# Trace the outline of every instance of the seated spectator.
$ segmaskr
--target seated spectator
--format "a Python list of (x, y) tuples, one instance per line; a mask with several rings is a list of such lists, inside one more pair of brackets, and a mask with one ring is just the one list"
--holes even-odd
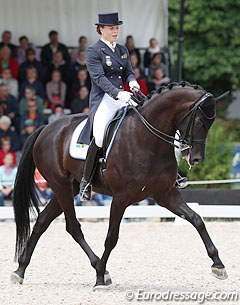
[(67, 87), (65, 83), (61, 80), (61, 72), (58, 70), (53, 70), (52, 72), (51, 81), (48, 82), (46, 86), (46, 88), (47, 98), (51, 109), (54, 110), (56, 105), (62, 105), (64, 108), (65, 103), (66, 93)]
[(78, 93), (78, 96), (77, 96), (73, 99), (71, 103), (70, 108), (73, 114), (80, 113), (82, 113), (84, 109), (89, 107), (89, 91), (87, 87), (83, 86), (84, 87), (81, 87)]
[(19, 38), (19, 42), (20, 46), (17, 49), (17, 60), (19, 64), (20, 65), (27, 60), (26, 55), (26, 53), (27, 49), (31, 48), (35, 53), (35, 57), (39, 62), (40, 58), (40, 53), (39, 49), (36, 48), (33, 43), (30, 43), (28, 37), (26, 36), (22, 36)]
[(24, 98), (25, 88), (30, 86), (33, 87), (37, 95), (43, 99), (45, 98), (45, 94), (43, 84), (38, 79), (37, 69), (35, 67), (31, 66), (27, 68), (26, 73), (26, 81), (23, 82), (20, 86), (20, 95), (19, 93), (20, 100), (23, 96)]
[(91, 85), (88, 73), (86, 69), (80, 69), (77, 73), (77, 77), (73, 83), (72, 84), (70, 91), (70, 100), (73, 100), (74, 97), (78, 96), (80, 88), (83, 87), (87, 87), (90, 93)]
[(13, 192), (15, 180), (17, 172), (17, 168), (14, 166), (13, 162), (13, 158), (12, 154), (9, 153), (5, 155), (4, 159), (4, 163), (0, 168), (0, 206), (4, 206), (4, 200), (7, 199), (12, 199), (13, 197)]
[(17, 62), (11, 55), (11, 49), (7, 46), (3, 46), (0, 50), (0, 76), (1, 76), (4, 69), (10, 69), (11, 73), (13, 78), (18, 79), (19, 66)]
[(51, 80), (51, 76), (53, 71), (55, 70), (59, 70), (61, 74), (61, 78), (64, 83), (67, 84), (69, 83), (69, 78), (70, 68), (69, 63), (68, 63), (63, 59), (63, 55), (61, 51), (56, 51), (53, 56), (53, 60), (51, 64), (48, 67), (46, 71), (46, 75), (45, 80), (47, 82)]
[(154, 70), (153, 77), (151, 81), (148, 85), (149, 91), (151, 91), (159, 89), (160, 86), (168, 84), (170, 81), (170, 80), (166, 75), (165, 77), (163, 69), (158, 67)]
[(85, 36), (80, 36), (78, 41), (79, 45), (77, 48), (72, 49), (71, 56), (71, 62), (73, 63), (77, 60), (79, 53), (80, 50), (85, 51), (87, 47), (87, 42), (88, 44), (87, 37)]
[(66, 116), (65, 112), (64, 114), (64, 109), (62, 105), (59, 104), (55, 106), (54, 113), (49, 116), (48, 118), (48, 122), (49, 124), (62, 117)]
[(154, 72), (156, 69), (157, 68), (161, 68), (163, 70), (164, 76), (168, 76), (168, 73), (166, 65), (163, 63), (162, 58), (162, 54), (160, 53), (155, 53), (152, 57), (148, 72), (148, 80), (151, 81), (153, 77)]
[(58, 32), (53, 30), (49, 32), (49, 38), (50, 42), (43, 46), (41, 54), (41, 60), (44, 66), (45, 67), (49, 67), (51, 64), (53, 60), (53, 54), (57, 51), (61, 51), (64, 60), (68, 65), (70, 62), (70, 56), (68, 50), (68, 48), (63, 44), (58, 41)]
[(36, 59), (35, 50), (31, 48), (28, 48), (26, 51), (26, 60), (20, 65), (19, 70), (19, 82), (21, 83), (27, 79), (27, 69), (30, 67), (35, 67), (37, 71), (38, 78), (42, 83), (44, 79), (43, 70), (43, 68), (41, 62)]
[(19, 136), (15, 131), (11, 130), (11, 119), (7, 116), (3, 115), (0, 119), (0, 139), (3, 138), (7, 137), (10, 138), (11, 146), (11, 151), (12, 151), (16, 152), (20, 150), (20, 143)]
[(18, 97), (18, 83), (16, 79), (12, 78), (11, 71), (11, 70), (7, 68), (2, 71), (2, 78), (0, 80), (0, 84), (2, 83), (7, 85), (9, 90), (9, 94), (13, 96), (17, 99)]
[(135, 47), (134, 39), (132, 35), (128, 35), (126, 38), (126, 41), (125, 46), (126, 46), (128, 50), (130, 55), (133, 53), (135, 53), (137, 57), (137, 66), (140, 66), (141, 64), (141, 58), (140, 54), (139, 49)]
[(145, 53), (144, 54), (144, 67), (145, 71), (144, 71), (146, 78), (148, 75), (148, 69), (150, 65), (152, 57), (155, 53), (161, 53), (163, 57), (163, 62), (165, 65), (165, 60), (164, 55), (160, 47), (159, 46), (158, 42), (155, 38), (151, 38), (149, 41), (149, 46)]
[(36, 192), (37, 196), (43, 204), (46, 204), (52, 197), (52, 190), (48, 186), (47, 182), (43, 176), (41, 174), (37, 168), (36, 168), (34, 177), (34, 181), (36, 186)]
[(130, 54), (130, 59), (132, 67), (134, 68), (139, 66), (138, 63), (138, 61), (137, 54), (133, 52), (133, 53)]
[(140, 73), (143, 77), (144, 75), (144, 74), (142, 70), (139, 66), (138, 63), (138, 59), (136, 53), (132, 52), (130, 55), (130, 59), (133, 69), (135, 68), (139, 68)]
[[(145, 95), (149, 94), (148, 93), (148, 87), (145, 79), (141, 76), (139, 67), (136, 67), (133, 69), (136, 79), (138, 82), (140, 86), (140, 91)], [(128, 84), (128, 83), (125, 82), (124, 85), (125, 90), (129, 91), (130, 92), (131, 92), (130, 88)]]
[(10, 153), (13, 157), (13, 165), (16, 166), (16, 154), (15, 152), (11, 150), (11, 141), (10, 137), (6, 136), (1, 138), (0, 139), (0, 166), (4, 164), (4, 158), (6, 154)]
[(24, 112), (21, 118), (21, 130), (23, 130), (25, 121), (28, 119), (32, 120), (37, 128), (43, 125), (44, 121), (42, 114), (38, 112), (36, 100), (34, 99), (29, 99), (27, 105), (27, 111)]
[(22, 129), (20, 138), (21, 148), (21, 149), (23, 148), (26, 141), (31, 134), (36, 130), (36, 126), (32, 120), (28, 119), (24, 121), (23, 129)]
[(5, 84), (1, 84), (0, 87), (0, 117), (1, 115), (5, 115), (7, 116), (11, 119), (12, 123), (12, 124), (15, 128), (16, 131), (19, 132), (19, 114), (18, 105), (17, 101), (14, 96), (10, 95), (9, 92), (8, 86)]
[(78, 55), (75, 62), (72, 64), (70, 74), (70, 79), (72, 83), (77, 77), (77, 74), (80, 69), (87, 69), (85, 57), (85, 50), (79, 50)]
[(29, 86), (28, 85), (25, 89), (24, 96), (19, 102), (19, 113), (21, 117), (23, 114), (27, 109), (27, 105), (29, 100), (34, 99), (36, 100), (38, 112), (42, 114), (43, 113), (44, 103), (43, 99), (36, 95), (35, 90), (33, 87)]
[(5, 46), (9, 47), (11, 51), (12, 57), (15, 58), (16, 58), (17, 52), (16, 53), (17, 47), (13, 44), (11, 42), (12, 35), (11, 31), (7, 30), (5, 30), (2, 34), (2, 41), (0, 43), (0, 49)]

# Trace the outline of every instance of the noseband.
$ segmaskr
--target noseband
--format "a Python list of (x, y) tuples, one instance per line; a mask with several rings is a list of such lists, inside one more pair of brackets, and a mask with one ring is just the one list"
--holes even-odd
[[(200, 112), (200, 117), (206, 127), (208, 130), (216, 116), (216, 112), (209, 118), (203, 110), (202, 111), (201, 105), (203, 105), (207, 98), (212, 97), (212, 93), (205, 93), (196, 100), (193, 104), (191, 108), (184, 116), (176, 125), (176, 129), (178, 129), (177, 125), (178, 127), (182, 123), (189, 117), (189, 118), (186, 130), (183, 136), (178, 133), (179, 137), (180, 138), (176, 138), (161, 131), (157, 129), (148, 122), (139, 112), (134, 106), (132, 108), (140, 119), (146, 128), (153, 134), (165, 142), (183, 151), (187, 149), (192, 149), (192, 143), (195, 142), (201, 144), (205, 144), (207, 139), (208, 138), (198, 139), (193, 139), (193, 130), (197, 113)], [(180, 145), (174, 144), (176, 140)]]

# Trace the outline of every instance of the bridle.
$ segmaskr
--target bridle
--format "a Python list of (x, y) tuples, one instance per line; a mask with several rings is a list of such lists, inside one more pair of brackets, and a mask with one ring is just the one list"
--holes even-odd
[[(142, 115), (135, 106), (130, 106), (137, 115), (147, 129), (153, 134), (160, 139), (174, 147), (179, 149), (182, 151), (192, 148), (192, 143), (195, 142), (204, 145), (206, 142), (207, 138), (197, 139), (193, 139), (193, 131), (197, 114), (200, 113), (200, 117), (204, 124), (208, 130), (216, 116), (216, 112), (211, 116), (207, 116), (205, 112), (203, 111), (201, 107), (206, 101), (210, 97), (214, 96), (210, 93), (205, 93), (197, 99), (192, 105), (190, 110), (185, 114), (183, 118), (182, 117), (175, 126), (177, 131), (179, 130), (178, 126), (181, 124), (189, 117), (187, 127), (183, 135), (177, 132), (179, 138), (169, 135), (157, 129), (148, 122)], [(132, 97), (134, 101), (139, 103), (136, 98)], [(176, 144), (177, 141), (180, 144)]]

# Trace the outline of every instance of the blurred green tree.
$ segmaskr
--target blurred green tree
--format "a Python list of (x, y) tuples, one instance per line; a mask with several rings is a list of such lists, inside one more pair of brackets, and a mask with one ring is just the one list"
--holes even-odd
[[(240, 29), (239, 22), (240, 0), (213, 0), (209, 1), (203, 0), (185, 0), (185, 15), (184, 30), (183, 57), (183, 79), (199, 84), (215, 94), (221, 93), (225, 90), (232, 89), (240, 88)], [(177, 61), (178, 34), (179, 28), (179, 17), (180, 1), (173, 0), (169, 0), (169, 44), (172, 48), (176, 64)]]

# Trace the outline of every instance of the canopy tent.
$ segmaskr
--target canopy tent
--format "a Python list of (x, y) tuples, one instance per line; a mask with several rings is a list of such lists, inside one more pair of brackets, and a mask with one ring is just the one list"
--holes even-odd
[(119, 42), (124, 43), (127, 35), (133, 35), (135, 39), (135, 43), (137, 47), (147, 47), (150, 38), (155, 37), (160, 43), (161, 47), (168, 45), (168, 17), (167, 0), (114, 0), (50, 0), (0, 0), (0, 31), (8, 30), (12, 31), (13, 37), (12, 42), (18, 45), (18, 38), (23, 35), (28, 36), (31, 42), (40, 46), (48, 42), (48, 32), (53, 29), (59, 31), (59, 40), (69, 46), (77, 46), (79, 36), (84, 35), (88, 37), (90, 45), (99, 37), (95, 30), (95, 24), (98, 18), (96, 14), (106, 12), (119, 12), (119, 17), (124, 23), (121, 27)]

